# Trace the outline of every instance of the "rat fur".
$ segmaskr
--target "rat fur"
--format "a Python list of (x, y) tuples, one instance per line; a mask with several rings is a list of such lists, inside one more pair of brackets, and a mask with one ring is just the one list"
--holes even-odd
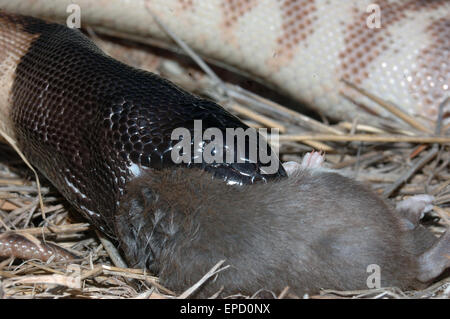
[[(144, 267), (159, 275), (161, 284), (179, 293), (193, 285), (219, 261), (225, 259), (230, 266), (198, 289), (195, 297), (207, 297), (222, 289), (223, 296), (237, 293), (252, 294), (263, 288), (279, 294), (287, 285), (295, 295), (318, 293), (321, 288), (345, 290), (367, 289), (368, 265), (379, 265), (382, 287), (395, 286), (403, 289), (424, 287), (422, 281), (431, 279), (421, 272), (448, 266), (444, 260), (444, 266), (434, 267), (435, 260), (419, 261), (436, 243), (436, 237), (419, 224), (412, 230), (405, 230), (403, 216), (391, 206), (362, 184), (336, 173), (305, 168), (296, 170), (287, 178), (271, 182), (245, 186), (229, 185), (220, 180), (216, 180), (208, 173), (194, 169), (179, 168), (175, 170), (149, 171), (129, 184), (115, 221), (116, 228), (122, 249), (133, 266)], [(441, 245), (450, 246), (448, 237)]]

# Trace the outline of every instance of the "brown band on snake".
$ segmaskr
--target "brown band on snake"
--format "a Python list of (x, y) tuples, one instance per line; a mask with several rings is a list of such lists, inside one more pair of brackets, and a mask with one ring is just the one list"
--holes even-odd
[(295, 50), (298, 50), (298, 46), (314, 33), (315, 27), (314, 23), (317, 21), (317, 10), (315, 0), (304, 0), (300, 1), (293, 0), (289, 1), (285, 1), (281, 7), (282, 17), (283, 25), (282, 23), (283, 33), (277, 39), (277, 55), (281, 56), (282, 63), (279, 67), (293, 59)]
[[(435, 101), (444, 101), (448, 95), (450, 76), (450, 21), (450, 15), (431, 23), (425, 30), (434, 41), (431, 45), (420, 52), (420, 63), (418, 71), (414, 75), (414, 81), (409, 81), (410, 88), (417, 100), (422, 101), (422, 106), (430, 105)], [(436, 116), (438, 110), (425, 107), (423, 107), (422, 112), (432, 117)], [(450, 114), (444, 114), (443, 118), (448, 118)]]
[(252, 10), (259, 2), (255, 0), (244, 1), (236, 0), (226, 0), (221, 2), (221, 7), (223, 11), (224, 26), (227, 28), (232, 28), (238, 21), (241, 18), (248, 12)]
[[(397, 2), (392, 2), (385, 0), (377, 1), (381, 11), (381, 28), (368, 28), (367, 23), (368, 13), (354, 8), (354, 21), (346, 26), (345, 49), (338, 55), (342, 62), (341, 68), (342, 77), (356, 84), (360, 85), (364, 79), (369, 77), (370, 66), (375, 63), (377, 58), (386, 51), (396, 44), (393, 40), (393, 36), (389, 30), (392, 25), (401, 23), (405, 23), (407, 16), (416, 12), (437, 9), (435, 8), (444, 5), (445, 0), (422, 1), (412, 0)], [(433, 56), (433, 59), (441, 59), (439, 52), (446, 52), (445, 48), (439, 48)], [(430, 61), (431, 64), (439, 65), (437, 62)], [(442, 32), (441, 35), (445, 36), (446, 32)], [(427, 70), (429, 66), (422, 69)], [(423, 85), (418, 87), (424, 87)]]
[(0, 124), (0, 128), (13, 139), (15, 138), (15, 131), (9, 115), (10, 115), (10, 108), (12, 104), (11, 98), (12, 94), (12, 86), (16, 77), (16, 69), (20, 60), (27, 52), (31, 43), (37, 36), (23, 32), (22, 25), (17, 23), (18, 21), (16, 16), (12, 15), (5, 15), (0, 13), (0, 70), (0, 115), (1, 119)]
[(182, 10), (188, 10), (192, 9), (192, 8), (194, 5), (193, 0), (179, 0), (180, 5)]
[[(0, 12), (0, 34), (10, 33), (9, 21), (13, 21), (16, 26), (13, 31), (29, 40), (29, 47), (20, 60), (15, 71), (15, 78), (10, 96), (12, 105), (10, 114), (18, 144), (32, 164), (39, 168), (72, 204), (98, 227), (109, 235), (114, 236), (113, 216), (128, 181), (148, 169), (159, 169), (176, 166), (171, 157), (172, 147), (180, 141), (171, 139), (172, 130), (179, 127), (188, 129), (192, 135), (191, 146), (194, 147), (194, 120), (202, 120), (202, 132), (211, 127), (220, 129), (225, 137), (225, 128), (249, 128), (244, 123), (213, 102), (196, 97), (154, 74), (132, 68), (107, 56), (79, 31), (33, 18)], [(264, 174), (261, 163), (252, 161), (235, 150), (235, 156), (244, 156), (232, 162), (216, 163), (194, 162), (195, 151), (190, 162), (179, 165), (201, 168), (228, 182), (248, 184), (287, 175), (281, 165), (275, 174)], [(231, 146), (223, 142), (223, 155)]]
[(295, 52), (300, 49), (301, 45), (307, 46), (307, 39), (314, 33), (316, 25), (315, 24), (318, 19), (317, 14), (317, 9), (315, 0), (303, 0), (299, 1), (295, 0), (291, 0), (287, 1), (284, 1), (280, 6), (282, 26), (282, 33), (276, 38), (276, 48), (273, 57), (268, 60), (267, 63), (272, 70), (277, 71), (281, 68), (289, 64), (295, 56)]

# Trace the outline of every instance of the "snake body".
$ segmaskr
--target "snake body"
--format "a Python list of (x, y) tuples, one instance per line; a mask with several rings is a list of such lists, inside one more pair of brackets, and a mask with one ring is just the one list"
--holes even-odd
[[(449, 94), (450, 56), (450, 2), (445, 0), (382, 0), (374, 2), (369, 0), (348, 1), (332, 0), (210, 0), (139, 0), (135, 1), (113, 0), (94, 1), (78, 0), (82, 25), (89, 26), (100, 31), (117, 32), (132, 38), (154, 38), (170, 41), (167, 35), (154, 20), (152, 14), (196, 51), (205, 56), (242, 69), (269, 83), (285, 93), (331, 117), (342, 119), (364, 118), (365, 110), (384, 116), (389, 114), (375, 103), (347, 86), (340, 80), (344, 79), (393, 104), (410, 115), (435, 119), (439, 105)], [(22, 0), (18, 1), (0, 0), (0, 7), (14, 12), (65, 21), (68, 15), (67, 8), (73, 1), (68, 0)], [(378, 16), (380, 25), (373, 25)]]
[(248, 128), (245, 124), (215, 103), (195, 97), (156, 75), (129, 67), (105, 55), (86, 37), (79, 32), (58, 24), (49, 23), (29, 17), (0, 13), (0, 77), (2, 85), (0, 92), (3, 130), (16, 140), (19, 146), (34, 165), (39, 168), (77, 209), (103, 231), (114, 237), (113, 217), (124, 191), (125, 184), (147, 169), (159, 169), (175, 166), (171, 152), (178, 140), (172, 140), (172, 131), (177, 128), (187, 128), (191, 133), (192, 158), (182, 165), (202, 168), (231, 183), (249, 183), (286, 175), (281, 165), (275, 173), (263, 174), (260, 163), (241, 158), (242, 162), (208, 164), (203, 159), (195, 162), (195, 149), (203, 146), (195, 141), (194, 120), (202, 120), (202, 133), (211, 126), (224, 132), (223, 153), (230, 147), (225, 139), (225, 128)]

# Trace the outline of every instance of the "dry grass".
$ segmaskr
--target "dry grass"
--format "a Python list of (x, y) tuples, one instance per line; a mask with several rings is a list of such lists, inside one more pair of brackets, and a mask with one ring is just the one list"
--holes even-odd
[[(216, 84), (194, 67), (183, 65), (191, 76), (187, 77), (173, 69), (174, 63), (171, 55), (169, 60), (151, 57), (156, 61), (153, 69), (192, 91), (220, 101), (222, 105), (253, 127), (279, 127), (281, 136), (278, 143), (272, 146), (279, 148), (281, 161), (300, 160), (305, 152), (320, 148), (327, 153), (325, 166), (346, 171), (360, 181), (370, 184), (375, 191), (395, 202), (407, 196), (426, 193), (436, 196), (435, 208), (425, 221), (430, 230), (439, 235), (450, 225), (450, 139), (449, 128), (442, 127), (442, 122), (434, 123), (409, 117), (389, 106), (393, 115), (388, 124), (374, 126), (369, 123), (362, 123), (356, 118), (353, 123), (343, 122), (331, 124), (325, 119), (320, 121), (244, 90), (236, 85), (224, 82), (218, 90)], [(23, 232), (52, 241), (81, 257), (78, 261), (44, 263), (36, 260), (21, 261), (10, 258), (0, 260), (0, 297), (13, 298), (118, 298), (157, 299), (162, 298), (189, 297), (197, 284), (178, 296), (160, 285), (157, 278), (139, 269), (128, 269), (121, 264), (120, 257), (106, 239), (76, 214), (56, 190), (43, 178), (41, 191), (45, 208), (45, 220), (40, 209), (37, 186), (33, 175), (16, 153), (6, 144), (0, 144), (0, 233), (9, 230)], [(450, 276), (421, 291), (401, 291), (395, 288), (372, 289), (365, 291), (338, 291), (324, 290), (317, 296), (296, 296), (315, 299), (338, 298), (450, 298)], [(129, 58), (139, 56), (148, 59), (150, 51), (139, 46), (131, 47), (96, 38), (103, 47), (119, 58), (128, 57), (130, 63), (139, 66), (141, 60)], [(277, 296), (264, 291), (257, 292), (252, 296), (229, 296), (240, 298), (246, 297), (253, 298), (272, 296), (278, 298), (293, 297), (287, 289)], [(197, 285), (223, 269), (220, 262)], [(192, 77), (196, 79), (193, 87)]]

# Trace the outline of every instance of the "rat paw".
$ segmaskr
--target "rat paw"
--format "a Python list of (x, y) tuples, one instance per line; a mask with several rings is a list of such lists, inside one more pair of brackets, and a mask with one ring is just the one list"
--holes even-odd
[(323, 156), (321, 152), (312, 151), (314, 152), (309, 152), (305, 154), (303, 158), (301, 163), (299, 163), (292, 161), (287, 162), (283, 163), (283, 166), (288, 176), (292, 176), (295, 171), (309, 169), (323, 169), (322, 164), (324, 161), (324, 154)]
[(298, 163), (294, 161), (291, 161), (283, 163), (283, 167), (285, 170), (288, 176), (292, 176), (293, 173), (298, 170), (302, 169), (301, 165)]
[(323, 156), (321, 152), (312, 151), (314, 152), (309, 152), (305, 154), (302, 160), (301, 166), (303, 169), (320, 168), (322, 167), (322, 163), (324, 162), (324, 154)]

